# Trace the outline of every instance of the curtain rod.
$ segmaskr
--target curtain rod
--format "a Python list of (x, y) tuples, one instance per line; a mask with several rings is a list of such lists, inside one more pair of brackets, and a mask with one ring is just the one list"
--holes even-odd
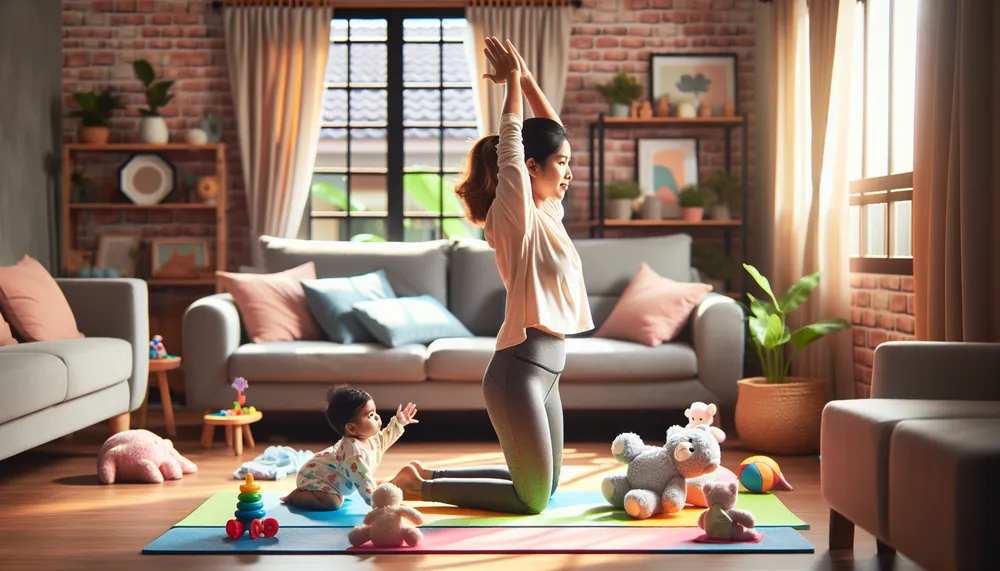
[(211, 0), (211, 8), (216, 11), (222, 10), (223, 6), (229, 7), (252, 6), (287, 6), (291, 7), (312, 6), (332, 6), (336, 8), (377, 8), (381, 9), (396, 8), (463, 8), (471, 4), (528, 6), (541, 5), (558, 5), (562, 4), (577, 8), (582, 7), (582, 0), (446, 0), (440, 1), (400, 0), (380, 2), (376, 1), (350, 0)]

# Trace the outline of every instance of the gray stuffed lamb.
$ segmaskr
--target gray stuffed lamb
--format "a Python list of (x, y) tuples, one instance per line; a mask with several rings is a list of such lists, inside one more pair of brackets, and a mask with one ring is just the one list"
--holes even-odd
[(615, 459), (628, 466), (626, 474), (607, 476), (602, 483), (602, 493), (609, 503), (618, 508), (623, 508), (633, 518), (644, 519), (663, 513), (677, 513), (683, 509), (687, 497), (686, 479), (692, 479), (713, 472), (721, 463), (721, 451), (719, 443), (706, 426), (700, 425), (692, 428), (672, 427), (667, 431), (666, 442), (662, 447), (645, 445), (639, 436), (633, 433), (622, 433), (612, 443), (612, 453)]

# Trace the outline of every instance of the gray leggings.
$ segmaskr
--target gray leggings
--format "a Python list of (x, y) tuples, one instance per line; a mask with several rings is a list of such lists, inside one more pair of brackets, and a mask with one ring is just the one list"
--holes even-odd
[(542, 513), (558, 485), (563, 454), (563, 414), (558, 382), (565, 364), (565, 340), (536, 329), (527, 329), (527, 339), (518, 345), (495, 352), (483, 378), (483, 391), (488, 414), (499, 439), (507, 466), (445, 469), (435, 470), (433, 479), (423, 482), (421, 492), (422, 499), (468, 508), (507, 513), (530, 514)]

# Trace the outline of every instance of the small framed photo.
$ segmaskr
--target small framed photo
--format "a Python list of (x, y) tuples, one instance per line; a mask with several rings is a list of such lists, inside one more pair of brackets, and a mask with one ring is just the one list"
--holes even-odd
[(657, 196), (663, 204), (662, 214), (663, 218), (675, 218), (680, 217), (679, 192), (686, 184), (698, 183), (698, 156), (699, 146), (697, 138), (652, 138), (636, 140), (636, 174), (643, 193)]
[(702, 100), (706, 100), (711, 108), (713, 116), (723, 115), (724, 107), (727, 100), (733, 102), (734, 108), (738, 110), (737, 91), (737, 55), (733, 53), (672, 53), (670, 54), (650, 54), (650, 101), (655, 102), (666, 96), (672, 108), (679, 102), (689, 101), (698, 110)]
[(156, 238), (151, 241), (151, 276), (158, 278), (193, 278), (213, 275), (210, 259), (210, 249), (208, 240), (199, 238), (175, 237), (177, 238)]
[(97, 249), (93, 264), (95, 268), (115, 270), (120, 277), (135, 277), (137, 262), (141, 240), (138, 233), (116, 232), (105, 232), (100, 234), (98, 241)]

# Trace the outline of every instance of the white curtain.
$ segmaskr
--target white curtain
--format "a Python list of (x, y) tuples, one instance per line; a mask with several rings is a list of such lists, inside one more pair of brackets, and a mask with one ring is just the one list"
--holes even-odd
[(264, 266), (258, 240), (261, 235), (296, 237), (308, 199), (317, 146), (333, 7), (227, 7), (224, 12), (224, 26), (232, 92), (237, 123), (249, 220), (250, 242), (254, 266)]
[[(473, 91), (476, 102), (477, 122), (481, 136), (498, 133), (504, 88), (480, 78), (489, 71), (489, 64), (484, 54), (486, 36), (495, 36), (502, 41), (509, 39), (515, 45), (529, 67), (539, 86), (555, 110), (560, 113), (564, 101), (568, 64), (571, 17), (569, 6), (505, 6), (472, 4), (466, 8), (467, 34), (464, 42), (468, 60), (473, 66)], [(532, 117), (530, 109), (525, 103), (524, 112), (526, 117)]]

